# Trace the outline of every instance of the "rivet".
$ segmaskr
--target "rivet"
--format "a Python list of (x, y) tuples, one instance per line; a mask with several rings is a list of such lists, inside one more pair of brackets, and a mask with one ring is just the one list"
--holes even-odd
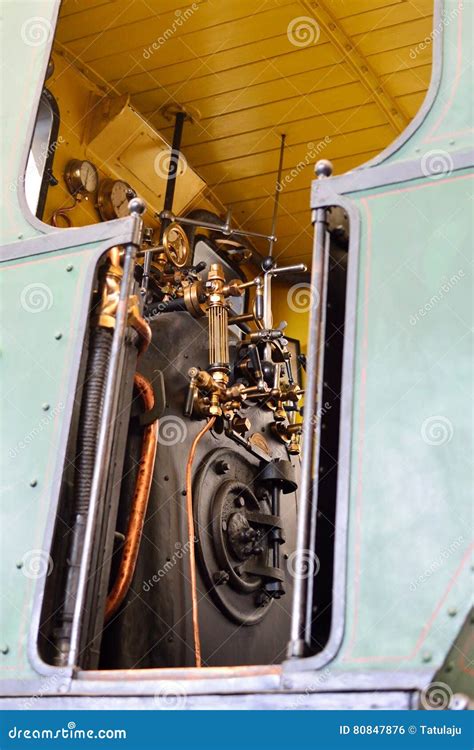
[(66, 267), (66, 271), (69, 272), (71, 272), (73, 270), (74, 266), (73, 265), (69, 265)]
[(451, 617), (455, 617), (457, 614), (457, 610), (455, 607), (451, 607), (453, 608), (448, 609), (448, 615)]
[(55, 339), (58, 340), (60, 340), (62, 338), (62, 334), (61, 332), (57, 332), (55, 335)]
[(50, 409), (50, 405), (47, 403), (43, 403), (42, 407), (43, 411), (48, 411)]
[(430, 662), (432, 659), (432, 653), (428, 651), (425, 651), (422, 655), (422, 661), (426, 663)]
[(451, 661), (446, 664), (445, 669), (444, 671), (448, 673), (452, 671), (454, 667), (454, 663)]
[(0, 649), (1, 653), (5, 655), (9, 653), (9, 648), (8, 644), (4, 643), (2, 643), (0, 647)]
[(19, 235), (18, 233), (18, 238), (19, 240), (23, 239), (23, 235), (21, 232)]
[(453, 146), (454, 144), (455, 146), (455, 140), (450, 140), (449, 143), (449, 145)]
[(19, 569), (21, 569), (23, 566), (23, 561), (18, 561), (16, 564), (16, 568)]
[(415, 151), (415, 153), (420, 153), (421, 149), (420, 148), (416, 148)]
[(30, 480), (30, 483), (29, 483), (32, 488), (36, 487), (38, 483), (36, 479), (34, 479)]

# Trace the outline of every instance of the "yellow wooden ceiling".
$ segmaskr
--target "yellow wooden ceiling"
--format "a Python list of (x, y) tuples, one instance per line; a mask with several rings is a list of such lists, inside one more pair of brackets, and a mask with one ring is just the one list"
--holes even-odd
[(284, 187), (281, 193), (277, 254), (296, 260), (308, 257), (311, 247), (309, 192), (314, 162), (321, 157), (332, 159), (336, 173), (347, 171), (376, 155), (395, 138), (420, 107), (430, 80), (432, 44), (420, 44), (432, 31), (433, 0), (204, 0), (187, 3), (177, 0), (63, 0), (56, 42), (77, 66), (90, 72), (116, 93), (130, 93), (132, 105), (171, 141), (172, 129), (160, 110), (169, 102), (179, 102), (200, 113), (196, 122), (185, 126), (182, 149), (188, 162), (200, 173), (223, 203), (232, 207), (236, 220), (250, 230), (265, 232), (270, 230), (280, 135), (285, 132), (287, 144), (284, 159)]

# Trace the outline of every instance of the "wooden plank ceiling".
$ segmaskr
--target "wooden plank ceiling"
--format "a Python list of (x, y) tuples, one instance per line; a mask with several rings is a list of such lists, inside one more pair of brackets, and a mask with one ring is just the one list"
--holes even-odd
[(295, 261), (308, 257), (311, 247), (309, 189), (315, 160), (322, 157), (332, 159), (336, 173), (347, 171), (370, 159), (392, 141), (419, 109), (429, 84), (432, 52), (430, 43), (417, 47), (432, 31), (433, 0), (200, 0), (193, 3), (171, 0), (63, 0), (56, 40), (78, 67), (91, 71), (115, 93), (130, 93), (133, 106), (171, 141), (172, 130), (161, 109), (172, 101), (197, 111), (197, 122), (185, 126), (182, 150), (189, 163), (200, 173), (224, 205), (232, 207), (236, 220), (247, 229), (262, 232), (270, 230), (280, 135), (287, 134), (278, 228), (278, 254)]

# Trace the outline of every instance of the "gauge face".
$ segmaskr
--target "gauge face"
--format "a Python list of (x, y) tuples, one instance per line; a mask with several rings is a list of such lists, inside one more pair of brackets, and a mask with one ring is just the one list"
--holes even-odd
[(69, 191), (74, 195), (81, 193), (85, 195), (93, 193), (97, 190), (98, 182), (98, 173), (96, 167), (90, 161), (73, 159), (69, 162), (66, 168), (64, 176)]
[(100, 184), (98, 196), (98, 207), (102, 220), (109, 220), (126, 217), (128, 214), (128, 204), (131, 198), (136, 196), (136, 194), (129, 184), (121, 180), (106, 179)]
[(81, 165), (80, 172), (81, 181), (85, 189), (88, 193), (92, 193), (96, 191), (98, 183), (98, 175), (97, 171), (95, 167), (91, 162), (87, 161), (83, 161)]

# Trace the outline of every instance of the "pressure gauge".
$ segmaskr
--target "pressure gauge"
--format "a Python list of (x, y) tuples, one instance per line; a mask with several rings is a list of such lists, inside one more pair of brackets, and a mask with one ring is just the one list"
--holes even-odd
[(102, 219), (106, 221), (118, 218), (122, 218), (128, 216), (128, 204), (131, 199), (136, 196), (136, 192), (132, 189), (130, 185), (124, 181), (107, 178), (100, 183), (98, 194), (98, 208)]
[(97, 189), (98, 183), (98, 173), (96, 167), (89, 161), (85, 160), (73, 159), (67, 163), (64, 175), (65, 181), (68, 188), (72, 195), (82, 194), (87, 195), (94, 193)]

